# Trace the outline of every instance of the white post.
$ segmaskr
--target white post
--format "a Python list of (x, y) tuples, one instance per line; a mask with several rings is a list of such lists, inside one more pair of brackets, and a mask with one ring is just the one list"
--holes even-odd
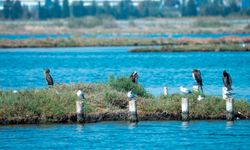
[(81, 90), (78, 90), (77, 93), (78, 98), (76, 102), (76, 108), (77, 122), (81, 123), (84, 122), (83, 103), (84, 94), (83, 93)]
[(164, 96), (168, 96), (168, 87), (165, 86), (164, 89)]
[(226, 102), (226, 117), (228, 121), (233, 121), (234, 119), (233, 103), (234, 102), (233, 99), (231, 91), (226, 88), (228, 87), (223, 87), (222, 90), (222, 96), (223, 98)]
[(133, 99), (129, 100), (129, 121), (132, 122), (138, 122), (137, 112), (137, 108), (136, 101), (133, 97)]
[(182, 98), (182, 102), (181, 100), (182, 104), (181, 103), (182, 112), (182, 120), (184, 121), (188, 121), (189, 119), (189, 102), (188, 98)]
[(234, 120), (234, 116), (233, 105), (233, 98), (227, 98), (226, 101), (226, 117), (228, 121), (230, 121)]
[(229, 92), (226, 87), (223, 87), (222, 90), (222, 96), (225, 101), (228, 97)]

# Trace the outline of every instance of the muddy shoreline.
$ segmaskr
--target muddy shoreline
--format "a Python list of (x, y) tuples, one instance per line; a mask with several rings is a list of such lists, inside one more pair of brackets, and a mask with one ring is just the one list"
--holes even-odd
[[(77, 123), (77, 121), (76, 114), (70, 114), (72, 115), (54, 116), (50, 116), (46, 117), (36, 116), (21, 118), (23, 117), (3, 118), (5, 117), (0, 118), (0, 125), (12, 125), (33, 124), (40, 124), (61, 123), (69, 123), (67, 124)], [(81, 123), (94, 123), (106, 121), (128, 121), (128, 112), (123, 111), (121, 112), (114, 112), (96, 113), (86, 114), (85, 117), (85, 121)], [(176, 120), (181, 121), (181, 113), (176, 114), (164, 112), (154, 112), (150, 113), (138, 113), (138, 117), (139, 121), (167, 121)], [(225, 114), (219, 115), (221, 116), (208, 117), (201, 115), (197, 114), (193, 114), (191, 115), (190, 116), (190, 120), (226, 120), (226, 116)], [(235, 118), (247, 120), (249, 120), (250, 116), (246, 116), (249, 118), (247, 118), (238, 114), (235, 114)]]

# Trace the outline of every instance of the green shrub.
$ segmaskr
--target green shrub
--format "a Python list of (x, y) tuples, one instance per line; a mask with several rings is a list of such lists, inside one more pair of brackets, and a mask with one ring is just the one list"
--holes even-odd
[(114, 89), (118, 91), (127, 92), (132, 88), (133, 88), (133, 92), (137, 95), (143, 97), (152, 97), (140, 84), (136, 84), (131, 81), (130, 78), (124, 77), (118, 77), (116, 78), (112, 76), (110, 76), (109, 79), (108, 84)]

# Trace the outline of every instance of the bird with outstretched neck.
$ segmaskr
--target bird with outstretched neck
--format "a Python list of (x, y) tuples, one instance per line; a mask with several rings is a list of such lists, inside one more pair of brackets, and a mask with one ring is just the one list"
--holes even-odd
[(203, 87), (201, 86), (203, 86), (201, 74), (200, 70), (197, 69), (193, 69), (192, 71), (192, 75), (194, 79), (195, 80), (197, 85), (198, 85), (201, 90), (202, 94), (204, 94), (203, 91)]
[(50, 70), (49, 69), (45, 69), (44, 73), (45, 77), (46, 80), (49, 87), (50, 88), (52, 88), (54, 84), (54, 82), (52, 76), (50, 74)]
[(230, 90), (228, 91), (232, 90), (232, 79), (229, 73), (225, 70), (223, 72), (223, 77), (222, 78), (224, 86), (228, 89), (226, 90)]

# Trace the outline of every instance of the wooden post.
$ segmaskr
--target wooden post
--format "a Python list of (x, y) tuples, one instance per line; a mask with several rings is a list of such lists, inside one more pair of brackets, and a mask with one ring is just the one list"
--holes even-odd
[(78, 90), (77, 94), (78, 98), (76, 102), (76, 108), (77, 122), (80, 123), (84, 122), (83, 103), (84, 96), (82, 91), (80, 90)]
[(129, 116), (128, 117), (130, 118), (128, 118), (130, 122), (138, 122), (137, 112), (137, 108), (136, 101), (133, 97), (133, 99), (129, 100)]
[(234, 101), (233, 98), (227, 98), (226, 101), (226, 117), (228, 121), (233, 121), (234, 120), (234, 116), (233, 105)]
[(165, 86), (164, 89), (164, 96), (168, 96), (168, 87)]
[(182, 112), (182, 120), (184, 121), (188, 121), (189, 119), (189, 102), (188, 98), (182, 98), (182, 102), (181, 100), (182, 104), (181, 103)]

